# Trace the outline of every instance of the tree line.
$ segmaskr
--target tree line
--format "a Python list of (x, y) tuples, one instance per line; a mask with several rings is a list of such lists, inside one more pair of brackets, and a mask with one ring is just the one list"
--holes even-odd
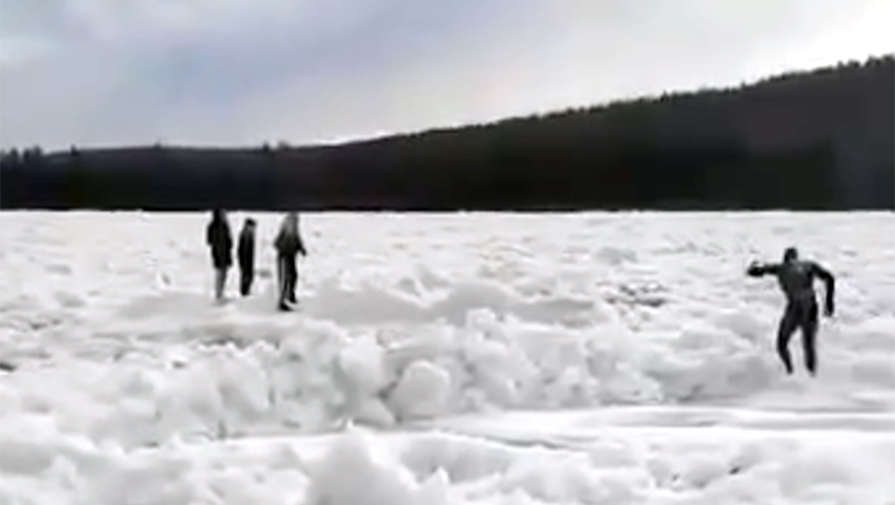
[(741, 87), (665, 94), (542, 115), (331, 145), (292, 147), (284, 144), (247, 149), (204, 149), (159, 145), (105, 149), (72, 149), (44, 154), (39, 147), (4, 152), (0, 161), (0, 204), (3, 208), (195, 210), (215, 207), (258, 210), (370, 209), (375, 210), (724, 209), (895, 209), (895, 56), (887, 55), (808, 71), (787, 73)]

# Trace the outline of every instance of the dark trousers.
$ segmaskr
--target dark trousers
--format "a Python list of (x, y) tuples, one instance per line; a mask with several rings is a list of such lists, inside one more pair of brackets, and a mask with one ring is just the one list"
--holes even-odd
[(241, 265), (240, 272), (241, 272), (240, 283), (240, 293), (244, 296), (249, 295), (251, 290), (251, 286), (253, 282), (254, 274), (254, 270), (252, 267)]
[(281, 305), (286, 301), (294, 303), (296, 302), (295, 288), (296, 289), (298, 275), (295, 255), (278, 255), (278, 271), (280, 282), (280, 295), (279, 300)]
[(219, 267), (215, 269), (215, 298), (219, 301), (223, 301), (224, 297), (224, 293), (227, 277), (227, 267)]
[(777, 339), (777, 350), (780, 358), (783, 362), (788, 374), (794, 373), (788, 346), (791, 337), (796, 329), (801, 329), (805, 363), (806, 367), (812, 375), (816, 373), (817, 360), (815, 340), (818, 324), (818, 306), (815, 299), (813, 297), (804, 299), (791, 301), (787, 306), (779, 327)]

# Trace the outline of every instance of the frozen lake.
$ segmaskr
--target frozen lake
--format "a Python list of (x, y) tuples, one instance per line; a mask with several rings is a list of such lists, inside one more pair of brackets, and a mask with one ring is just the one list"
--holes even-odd
[[(227, 289), (233, 303), (212, 305), (210, 258), (203, 240), (207, 214), (0, 212), (0, 360), (13, 371), (0, 372), (0, 503), (155, 504), (553, 504), (895, 504), (895, 214), (884, 213), (359, 214), (303, 214), (301, 228), (310, 256), (299, 263), (301, 309), (295, 313), (275, 312), (272, 241), (281, 215), (252, 213), (259, 222), (255, 294), (237, 298), (238, 270), (231, 270)], [(820, 321), (818, 378), (805, 375), (798, 333), (791, 344), (797, 374), (787, 378), (773, 348), (783, 298), (773, 278), (749, 279), (743, 272), (751, 259), (777, 261), (789, 244), (826, 266), (837, 276), (837, 317)], [(229, 224), (237, 235), (245, 214), (232, 213)]]

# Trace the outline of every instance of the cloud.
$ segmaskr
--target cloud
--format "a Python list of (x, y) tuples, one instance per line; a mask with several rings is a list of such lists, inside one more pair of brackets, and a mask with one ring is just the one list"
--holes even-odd
[(655, 1), (633, 2), (564, 1), (414, 2), (394, 0), (320, 1), (152, 0), (87, 0), (28, 2), (0, 1), (0, 146), (38, 144), (50, 147), (147, 143), (251, 144), (282, 139), (299, 143), (464, 123), (599, 102), (615, 98), (714, 84), (734, 84), (770, 73), (893, 51), (884, 20), (893, 18), (893, 6), (884, 0), (857, 2), (790, 0), (778, 2)]

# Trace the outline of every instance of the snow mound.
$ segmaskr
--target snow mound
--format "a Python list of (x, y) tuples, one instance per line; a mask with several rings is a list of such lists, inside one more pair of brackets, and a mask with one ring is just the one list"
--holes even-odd
[(436, 505), (449, 503), (447, 499), (448, 478), (443, 471), (435, 471), (425, 482), (419, 483), (409, 469), (400, 463), (393, 452), (378, 446), (374, 440), (359, 430), (349, 427), (348, 431), (333, 444), (328, 453), (321, 461), (311, 464), (309, 474), (312, 482), (304, 503), (309, 505), (366, 504), (386, 503), (400, 505)]

